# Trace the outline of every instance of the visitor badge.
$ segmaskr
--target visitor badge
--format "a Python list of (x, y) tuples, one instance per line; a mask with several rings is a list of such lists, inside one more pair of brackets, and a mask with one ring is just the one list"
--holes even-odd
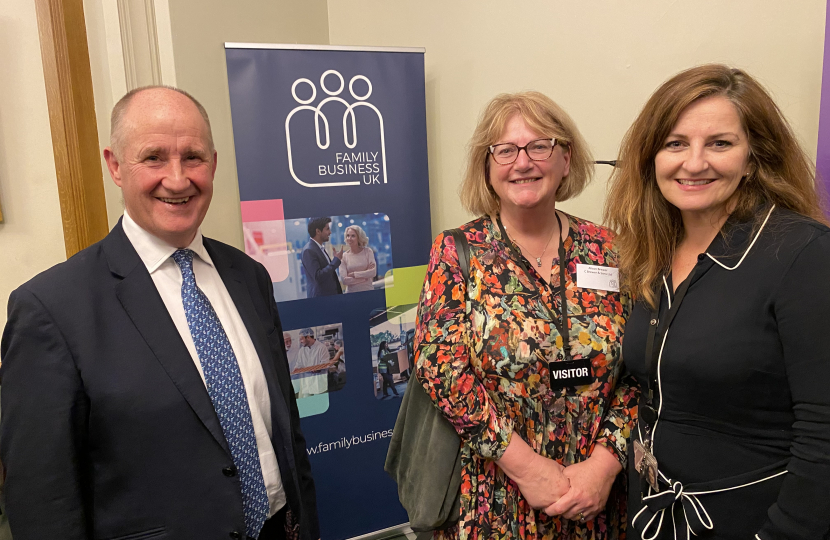
[(553, 362), (549, 363), (550, 383), (550, 387), (558, 389), (562, 388), (588, 385), (593, 383), (592, 368), (591, 363), (589, 359), (577, 359), (579, 360), (561, 361)]
[(582, 264), (577, 263), (577, 287), (589, 289), (596, 289), (617, 292), (619, 292), (619, 268)]

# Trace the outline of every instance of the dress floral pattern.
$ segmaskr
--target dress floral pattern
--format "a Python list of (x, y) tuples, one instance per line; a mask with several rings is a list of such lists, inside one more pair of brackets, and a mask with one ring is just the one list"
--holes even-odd
[(461, 227), (470, 245), (470, 284), (464, 284), (452, 235), (442, 233), (434, 242), (420, 304), (416, 340), (417, 377), (462, 438), (461, 517), (457, 526), (434, 534), (438, 539), (625, 539), (625, 486), (620, 475), (604, 510), (593, 520), (583, 523), (546, 515), (529, 507), (516, 486), (494, 462), (504, 453), (514, 430), (537, 452), (566, 466), (586, 460), (596, 443), (609, 447), (625, 467), (626, 441), (636, 416), (637, 388), (623, 372), (620, 341), (630, 307), (628, 298), (621, 293), (576, 287), (576, 263), (616, 267), (617, 258), (613, 246), (613, 234), (607, 229), (571, 216), (566, 244), (566, 288), (571, 358), (589, 358), (593, 369), (593, 384), (562, 389), (551, 383), (549, 364), (564, 360), (563, 339), (549, 315), (560, 316), (559, 259), (554, 258), (550, 287), (527, 261), (528, 275), (510, 254), (495, 222), (484, 216)]

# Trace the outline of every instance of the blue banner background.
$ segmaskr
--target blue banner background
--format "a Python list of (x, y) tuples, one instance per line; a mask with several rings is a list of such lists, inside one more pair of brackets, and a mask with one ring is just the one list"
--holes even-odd
[[(285, 219), (382, 212), (390, 217), (393, 264), (397, 268), (426, 265), (431, 242), (424, 83), (423, 53), (395, 52), (228, 48), (226, 53), (240, 195), (241, 201), (283, 199)], [(345, 83), (340, 97), (353, 104), (357, 101), (349, 92), (349, 82), (356, 74), (370, 79), (373, 91), (366, 101), (376, 106), (383, 116), (388, 184), (305, 188), (294, 180), (289, 170), (285, 126), (287, 116), (300, 105), (292, 95), (292, 86), (299, 77), (309, 79), (317, 88), (312, 107), (328, 96), (321, 87), (320, 76), (332, 68), (342, 74)], [(329, 409), (323, 414), (303, 418), (302, 426), (309, 448), (393, 429), (400, 403), (399, 399), (377, 400), (374, 395), (374, 378), (369, 332), (369, 315), (374, 309), (387, 307), (384, 290), (281, 302), (279, 308), (284, 330), (342, 322), (346, 355), (347, 382), (343, 390), (329, 394)], [(407, 516), (398, 501), (396, 486), (383, 470), (389, 438), (382, 438), (310, 455), (317, 491), (322, 537), (326, 540), (346, 539), (407, 522)], [(353, 180), (349, 177), (313, 175), (320, 165), (334, 165), (336, 152), (377, 152), (380, 130), (376, 114), (366, 106), (355, 108), (358, 138), (356, 148), (347, 149), (343, 139), (342, 117), (345, 105), (331, 102), (325, 105), (330, 131), (330, 148), (321, 151), (316, 144), (313, 111), (301, 110), (290, 121), (295, 172), (307, 183)], [(296, 96), (304, 100), (312, 96), (309, 84), (301, 83), (296, 86)], [(330, 91), (339, 87), (338, 77), (329, 74), (325, 82)], [(354, 83), (355, 94), (364, 95), (368, 89), (363, 79)]]

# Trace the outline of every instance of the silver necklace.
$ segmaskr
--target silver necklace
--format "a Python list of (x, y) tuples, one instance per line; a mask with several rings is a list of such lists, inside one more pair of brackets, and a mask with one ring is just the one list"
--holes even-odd
[(552, 231), (550, 235), (546, 245), (539, 257), (535, 257), (514, 238), (513, 240), (520, 248), (524, 252), (526, 252), (532, 256), (536, 261), (537, 267), (542, 268), (542, 259), (545, 255), (546, 251), (549, 246), (555, 231)]

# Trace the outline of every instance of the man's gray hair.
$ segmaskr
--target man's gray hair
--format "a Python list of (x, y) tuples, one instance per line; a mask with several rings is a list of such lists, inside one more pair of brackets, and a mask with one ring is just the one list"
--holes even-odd
[(314, 330), (311, 328), (304, 328), (299, 331), (299, 336), (302, 337), (310, 337), (314, 338), (315, 336)]
[(154, 89), (165, 89), (174, 91), (187, 97), (196, 107), (206, 124), (209, 150), (212, 155), (214, 151), (214, 146), (209, 118), (206, 109), (192, 95), (185, 91), (175, 87), (164, 85), (148, 85), (131, 90), (120, 99), (114, 106), (111, 114), (110, 147), (117, 158), (121, 159), (125, 135), (125, 128), (123, 119), (126, 111), (134, 96), (143, 91)]

